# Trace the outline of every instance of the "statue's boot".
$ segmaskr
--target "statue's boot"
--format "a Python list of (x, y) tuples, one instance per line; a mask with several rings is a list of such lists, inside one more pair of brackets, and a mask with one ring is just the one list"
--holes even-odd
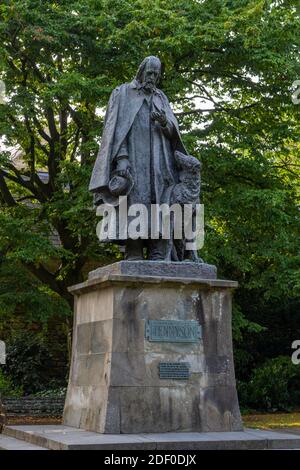
[(126, 241), (125, 248), (125, 260), (132, 261), (137, 261), (142, 260), (144, 259), (143, 252), (144, 245), (143, 240), (140, 239), (136, 240), (132, 240), (130, 239)]
[(149, 240), (148, 243), (148, 259), (154, 261), (170, 261), (169, 244), (169, 240), (165, 239), (159, 239), (157, 240)]

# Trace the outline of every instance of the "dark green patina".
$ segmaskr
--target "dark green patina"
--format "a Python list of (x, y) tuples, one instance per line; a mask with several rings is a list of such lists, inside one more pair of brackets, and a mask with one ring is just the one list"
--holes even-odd
[(200, 324), (196, 321), (192, 320), (188, 321), (176, 320), (147, 320), (145, 327), (145, 336), (149, 341), (154, 342), (178, 342), (191, 343), (198, 342), (202, 336), (202, 328)]

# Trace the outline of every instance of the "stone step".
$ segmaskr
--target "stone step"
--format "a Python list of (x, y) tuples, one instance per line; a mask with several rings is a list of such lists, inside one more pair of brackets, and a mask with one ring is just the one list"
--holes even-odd
[(42, 447), (29, 443), (25, 441), (10, 437), (6, 435), (0, 434), (0, 450), (27, 450), (31, 451), (36, 450), (49, 450), (44, 447)]
[[(64, 443), (51, 439), (52, 435), (51, 432), (53, 428), (57, 429), (57, 426), (48, 425), (42, 426), (44, 425), (19, 425), (13, 426), (5, 426), (3, 430), (3, 435), (14, 439), (23, 442), (46, 449), (51, 450), (68, 450), (68, 446), (65, 446)], [(35, 432), (44, 429), (42, 428), (46, 428), (50, 433), (50, 439), (46, 433), (40, 432)]]
[(39, 448), (45, 448), (53, 450), (218, 450), (234, 450), (247, 449), (251, 450), (300, 449), (300, 436), (281, 432), (247, 429), (241, 432), (182, 433), (130, 434), (100, 434), (62, 425), (19, 425), (17, 426), (5, 426), (4, 431), (4, 436), (20, 441), (20, 445), (30, 444)]

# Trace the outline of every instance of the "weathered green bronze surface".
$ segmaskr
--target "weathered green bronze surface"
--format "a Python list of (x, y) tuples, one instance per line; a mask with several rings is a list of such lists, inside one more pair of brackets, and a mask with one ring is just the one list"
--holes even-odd
[(145, 328), (145, 336), (149, 341), (154, 342), (178, 342), (191, 343), (198, 342), (202, 335), (202, 329), (198, 322), (193, 320), (189, 321), (175, 320), (147, 320)]

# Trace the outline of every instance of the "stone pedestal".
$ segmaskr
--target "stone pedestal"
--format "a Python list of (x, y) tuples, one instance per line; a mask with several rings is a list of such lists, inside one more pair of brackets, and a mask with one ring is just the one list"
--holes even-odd
[[(236, 390), (232, 349), (231, 322), (231, 301), (232, 291), (238, 284), (232, 281), (217, 280), (215, 267), (203, 264), (153, 262), (149, 261), (129, 262), (123, 261), (90, 273), (89, 281), (69, 289), (75, 296), (75, 309), (72, 364), (64, 413), (64, 424), (71, 426), (101, 433), (129, 433), (239, 431), (242, 427)], [(173, 378), (177, 368), (179, 372), (179, 378)], [(171, 378), (165, 377), (164, 372), (171, 373)], [(152, 323), (156, 320), (165, 323)]]

